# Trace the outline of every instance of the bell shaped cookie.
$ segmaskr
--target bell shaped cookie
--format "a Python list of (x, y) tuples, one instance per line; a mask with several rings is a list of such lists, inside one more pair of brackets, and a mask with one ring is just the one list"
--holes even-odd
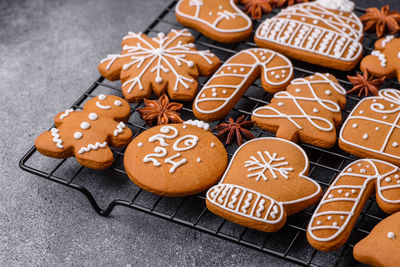
[(304, 151), (296, 144), (286, 140), (277, 138), (264, 137), (249, 141), (242, 145), (235, 153), (219, 184), (208, 190), (206, 204), (210, 211), (226, 219), (244, 226), (266, 232), (273, 232), (278, 230), (285, 224), (287, 216), (298, 212), (314, 204), (320, 198), (321, 188), (317, 183), (307, 176), (309, 165), (308, 159)]

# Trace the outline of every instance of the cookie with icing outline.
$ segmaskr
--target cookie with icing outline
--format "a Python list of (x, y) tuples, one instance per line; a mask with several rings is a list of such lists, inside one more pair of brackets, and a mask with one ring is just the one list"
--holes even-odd
[(209, 132), (209, 125), (203, 122), (195, 120), (196, 121), (188, 121), (183, 124), (172, 124), (156, 126), (145, 131), (136, 137), (129, 145), (126, 150), (124, 158), (124, 165), (128, 176), (138, 186), (154, 194), (173, 197), (193, 195), (201, 192), (207, 189), (216, 183), (221, 177), (227, 165), (227, 154), (223, 145), (216, 136)]
[(112, 81), (121, 79), (122, 85), (122, 91), (126, 99), (130, 102), (138, 102), (144, 98), (148, 98), (152, 92), (159, 96), (167, 91), (171, 99), (177, 100), (188, 101), (193, 100), (196, 94), (198, 85), (197, 78), (200, 74), (206, 76), (211, 74), (220, 66), (220, 59), (208, 50), (204, 50), (200, 51), (196, 50), (193, 37), (187, 29), (179, 30), (172, 29), (166, 36), (164, 33), (158, 33), (157, 37), (149, 37), (142, 33), (134, 33), (130, 32), (123, 38), (122, 45), (122, 52), (118, 54), (109, 55), (100, 62), (98, 69), (102, 76)]
[(400, 265), (400, 244), (400, 212), (397, 212), (377, 224), (372, 230), (368, 236), (355, 245), (353, 252), (355, 259), (362, 263), (374, 266), (396, 267)]
[(241, 41), (246, 39), (250, 36), (252, 29), (252, 23), (250, 18), (234, 4), (239, 0), (180, 0), (177, 5), (175, 11), (177, 21), (186, 27), (192, 28), (198, 31), (204, 35), (214, 40), (225, 43), (232, 43)]
[(389, 35), (384, 38), (377, 40), (375, 44), (375, 50), (361, 60), (360, 68), (363, 72), (367, 71), (371, 74), (376, 77), (381, 77), (385, 76), (387, 78), (397, 78), (400, 82), (400, 38), (395, 38), (393, 35)]
[(357, 65), (363, 54), (362, 39), (363, 41), (363, 25), (355, 13), (352, 12), (354, 8), (354, 3), (349, 0), (318, 0), (316, 1), (294, 5), (281, 10), (275, 17), (266, 19), (259, 27), (256, 31), (255, 38), (255, 42), (258, 46), (271, 49), (293, 58), (314, 64), (341, 70), (351, 70)]
[(55, 126), (49, 131), (44, 132), (38, 136), (35, 142), (35, 146), (40, 153), (47, 156), (57, 158), (66, 158), (74, 156), (79, 163), (84, 166), (90, 168), (100, 170), (110, 167), (113, 162), (113, 154), (109, 147), (122, 147), (126, 145), (131, 141), (132, 135), (132, 131), (124, 124), (128, 119), (130, 115), (130, 107), (128, 101), (116, 96), (102, 94), (91, 99), (83, 105), (83, 111), (69, 109), (56, 115), (55, 120)]
[(193, 105), (193, 113), (198, 119), (206, 121), (214, 121), (224, 118), (232, 109), (253, 82), (261, 76), (261, 83), (266, 92), (274, 93), (285, 88), (289, 83), (293, 76), (293, 67), (291, 62), (284, 56), (271, 50), (260, 48), (250, 48), (239, 52), (227, 60), (213, 75), (207, 82), (196, 96)]
[(306, 153), (296, 144), (280, 138), (265, 137), (251, 140), (242, 145), (235, 153), (219, 184), (208, 190), (206, 202), (208, 210), (220, 216), (243, 226), (266, 232), (274, 232), (280, 229), (285, 224), (287, 216), (294, 214), (314, 204), (320, 198), (321, 192), (320, 186), (310, 178), (306, 176), (309, 168), (309, 163)]
[(393, 213), (400, 210), (400, 171), (398, 167), (394, 165), (380, 160), (372, 159), (361, 159), (351, 163), (338, 175), (324, 194), (309, 223), (307, 231), (307, 238), (309, 242), (314, 248), (324, 251), (330, 251), (338, 249), (343, 246), (349, 237), (353, 228), (365, 205), (370, 196), (376, 191), (376, 197), (377, 203), (382, 210), (387, 213)]
[(366, 158), (375, 158), (387, 161), (400, 166), (400, 91), (395, 89), (383, 89), (379, 91), (378, 96), (364, 98), (354, 108), (342, 126), (339, 137), (339, 145), (341, 149), (359, 157)]
[(270, 104), (258, 108), (253, 111), (252, 120), (259, 127), (268, 131), (275, 132), (277, 137), (283, 138), (296, 142), (299, 140), (306, 143), (325, 148), (331, 148), (336, 142), (336, 128), (341, 122), (341, 109), (345, 108), (346, 100), (346, 90), (339, 83), (334, 76), (328, 73), (326, 74), (317, 73), (310, 76), (293, 80), (286, 90), (276, 93), (272, 99)]

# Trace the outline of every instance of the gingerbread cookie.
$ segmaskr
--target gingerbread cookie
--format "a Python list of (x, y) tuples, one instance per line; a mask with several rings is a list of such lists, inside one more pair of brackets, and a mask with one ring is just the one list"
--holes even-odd
[(250, 36), (252, 29), (252, 22), (248, 16), (236, 6), (237, 0), (180, 0), (177, 5), (175, 11), (177, 21), (186, 27), (192, 28), (198, 31), (204, 35), (214, 40), (225, 43), (229, 43), (238, 42), (246, 39)]
[(268, 92), (274, 93), (285, 88), (293, 77), (293, 67), (291, 63), (287, 58), (276, 52), (267, 49), (257, 48), (243, 50), (234, 55), (220, 67), (199, 92), (193, 104), (193, 112), (196, 117), (204, 121), (214, 121), (224, 118), (232, 109), (251, 84), (260, 76), (263, 88)]
[(371, 54), (363, 58), (361, 62), (360, 67), (362, 71), (367, 71), (371, 74), (377, 77), (396, 78), (400, 81), (400, 38), (396, 38), (392, 35), (390, 35), (378, 40), (375, 44), (375, 50), (371, 52)]
[(258, 46), (271, 49), (296, 59), (314, 64), (341, 70), (350, 70), (354, 68), (362, 57), (363, 48), (361, 43), (363, 38), (363, 26), (357, 15), (353, 13), (354, 3), (349, 0), (318, 0), (308, 3), (304, 3), (291, 6), (284, 9), (273, 18), (267, 18), (259, 27), (256, 31), (255, 37), (255, 41)]
[(273, 232), (279, 230), (286, 223), (286, 217), (302, 210), (312, 205), (320, 198), (321, 192), (320, 186), (307, 176), (309, 165), (307, 155), (298, 145), (283, 139), (266, 137), (251, 140), (242, 145), (235, 153), (219, 184), (208, 190), (206, 203), (209, 210), (220, 216), (243, 226), (267, 232)]
[(346, 91), (340, 85), (333, 75), (316, 73), (315, 75), (310, 76), (293, 80), (286, 90), (275, 94), (270, 104), (253, 110), (252, 119), (258, 127), (269, 131), (276, 132), (276, 136), (296, 142), (300, 140), (306, 143), (325, 148), (330, 148), (336, 143), (336, 127), (341, 123), (341, 109), (343, 109), (346, 103)]
[(362, 159), (349, 164), (336, 178), (327, 190), (315, 211), (310, 221), (307, 232), (307, 236), (308, 240), (313, 247), (319, 250), (326, 251), (331, 251), (340, 248), (347, 240), (365, 204), (375, 189), (377, 202), (380, 208), (387, 213), (392, 213), (400, 210), (400, 172), (399, 168), (389, 163), (383, 161), (372, 159)]
[(393, 89), (381, 89), (378, 97), (369, 97), (362, 100), (357, 104), (344, 123), (340, 132), (339, 139), (339, 144), (342, 149), (352, 154), (363, 158), (367, 157), (381, 159), (400, 166), (400, 91)]
[(353, 254), (356, 259), (361, 262), (373, 266), (395, 267), (400, 266), (400, 212), (398, 212), (388, 217), (376, 225), (368, 236), (354, 246)]
[(119, 97), (111, 95), (100, 95), (85, 103), (82, 111), (77, 111), (70, 109), (60, 113), (55, 118), (55, 127), (50, 130), (45, 132), (38, 136), (35, 142), (35, 146), (40, 153), (47, 156), (57, 158), (67, 158), (75, 155), (77, 161), (82, 165), (89, 168), (101, 170), (109, 167), (113, 162), (113, 153), (108, 146), (118, 147), (122, 147), (128, 144), (131, 140), (132, 136), (132, 131), (123, 123), (128, 120), (130, 113), (130, 107), (127, 101)]
[(111, 81), (120, 79), (122, 83), (122, 91), (126, 99), (131, 102), (138, 102), (144, 98), (148, 98), (152, 91), (158, 96), (167, 91), (171, 99), (186, 101), (193, 100), (197, 91), (198, 83), (196, 79), (200, 75), (210, 75), (220, 66), (220, 59), (208, 50), (200, 51), (196, 50), (193, 37), (187, 29), (181, 30), (173, 30), (167, 35), (160, 33), (155, 37), (152, 38), (142, 33), (130, 33), (122, 39), (122, 53), (110, 55), (103, 59), (99, 65), (98, 68), (102, 76)]
[(186, 196), (195, 194), (204, 191), (216, 183), (222, 175), (227, 165), (227, 154), (223, 145), (209, 130), (209, 125), (201, 121), (188, 121), (183, 124), (171, 124), (163, 126), (157, 126), (149, 129), (139, 135), (130, 143), (125, 152), (124, 163), (125, 169), (129, 177), (135, 184), (148, 191), (158, 195), (169, 196)]

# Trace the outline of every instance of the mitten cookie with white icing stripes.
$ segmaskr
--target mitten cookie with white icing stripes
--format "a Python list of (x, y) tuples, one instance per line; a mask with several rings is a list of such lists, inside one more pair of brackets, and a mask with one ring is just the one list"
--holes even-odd
[(113, 161), (113, 153), (108, 146), (118, 147), (122, 147), (128, 144), (132, 137), (132, 131), (123, 123), (128, 120), (130, 113), (130, 107), (127, 101), (119, 97), (111, 95), (100, 95), (85, 103), (82, 111), (70, 109), (60, 113), (55, 118), (55, 127), (50, 130), (45, 132), (38, 136), (35, 142), (35, 146), (40, 153), (50, 157), (59, 158), (65, 158), (75, 156), (77, 161), (82, 165), (89, 168), (101, 170), (109, 167)]
[(206, 202), (208, 209), (212, 212), (224, 218), (241, 225), (262, 231), (271, 232), (279, 230), (286, 223), (286, 217), (302, 210), (317, 202), (321, 194), (321, 189), (319, 185), (307, 176), (309, 165), (308, 159), (304, 151), (296, 144), (283, 139), (266, 137), (251, 140), (242, 145), (235, 153), (219, 184), (208, 190)]

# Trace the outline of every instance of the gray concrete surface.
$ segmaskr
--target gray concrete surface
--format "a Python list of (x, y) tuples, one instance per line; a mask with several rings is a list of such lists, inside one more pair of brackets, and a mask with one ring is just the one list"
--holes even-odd
[[(118, 49), (121, 36), (127, 32), (143, 30), (169, 1), (151, 0), (142, 1), (136, 0), (90, 0), (86, 1), (76, 0), (69, 1), (63, 0), (1, 0), (0, 5), (0, 89), (1, 95), (0, 111), (2, 123), (0, 141), (1, 166), (0, 171), (0, 266), (40, 265), (45, 266), (73, 265), (78, 266), (109, 266), (144, 265), (148, 266), (181, 265), (260, 265), (285, 266), (284, 262), (279, 259), (139, 212), (121, 208), (117, 209), (112, 218), (103, 218), (94, 212), (85, 198), (78, 193), (24, 172), (18, 168), (18, 161), (33, 143), (36, 135), (49, 127), (54, 115), (69, 106), (98, 75), (96, 65), (103, 56)], [(375, 1), (357, 0), (364, 6), (372, 5)], [(380, 2), (397, 2), (393, 0)]]

